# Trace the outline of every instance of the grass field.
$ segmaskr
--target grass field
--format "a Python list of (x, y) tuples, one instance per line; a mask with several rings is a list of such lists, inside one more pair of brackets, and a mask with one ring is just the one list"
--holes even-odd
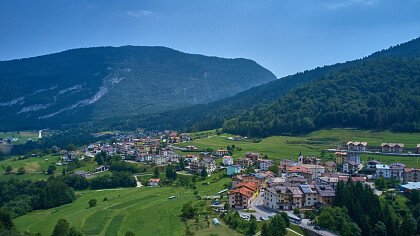
[[(251, 140), (233, 141), (226, 138), (233, 136), (228, 134), (214, 135), (207, 138), (197, 139), (193, 141), (177, 144), (182, 147), (193, 145), (201, 149), (211, 148), (214, 149), (226, 148), (227, 145), (235, 145), (235, 148), (240, 148), (240, 151), (236, 150), (233, 154), (235, 158), (243, 156), (247, 152), (259, 152), (267, 156), (271, 159), (275, 160), (288, 159), (286, 158), (296, 159), (301, 150), (304, 156), (312, 156), (321, 157), (321, 151), (330, 148), (336, 148), (345, 143), (351, 140), (356, 141), (367, 141), (370, 148), (378, 148), (382, 142), (395, 142), (404, 143), (406, 148), (413, 151), (418, 143), (420, 143), (420, 133), (394, 133), (386, 131), (377, 132), (373, 131), (367, 131), (348, 129), (332, 129), (326, 130), (316, 131), (304, 136), (274, 136), (263, 139), (261, 142), (255, 143)], [(398, 161), (404, 163), (409, 166), (415, 166), (420, 167), (417, 162), (417, 158), (410, 157), (392, 156), (368, 155), (362, 154), (362, 160), (366, 160), (370, 158), (374, 158), (381, 161), (386, 164)], [(328, 159), (331, 153), (326, 153), (323, 159)]]
[[(32, 140), (34, 141), (38, 140), (38, 131), (18, 131), (16, 132), (0, 132), (0, 138), (9, 139), (9, 138), (14, 139), (16, 139), (12, 141), (12, 144), (21, 144), (27, 142), (28, 140)], [(45, 135), (49, 135), (46, 133), (45, 131)], [(43, 135), (44, 137), (44, 132)]]
[[(30, 179), (34, 180), (41, 179), (46, 179), (48, 176), (42, 173), (48, 169), (49, 165), (53, 165), (58, 162), (60, 157), (48, 155), (48, 156), (30, 158), (21, 160), (18, 160), (17, 157), (12, 158), (0, 161), (0, 180), (6, 180), (13, 177), (19, 179)], [(21, 175), (16, 174), (19, 167), (24, 167), (26, 172), (25, 174)], [(13, 170), (11, 174), (6, 174), (4, 169), (8, 166), (12, 166)], [(57, 169), (56, 172), (61, 174), (62, 166), (56, 165)]]
[[(124, 235), (127, 231), (138, 232), (142, 233), (137, 235), (184, 235), (184, 226), (179, 217), (183, 205), (194, 199), (192, 192), (183, 188), (164, 187), (156, 188), (145, 187), (141, 188), (137, 188), (114, 190), (92, 191), (83, 191), (80, 196), (74, 203), (47, 210), (33, 212), (14, 220), (17, 227), (22, 232), (27, 231), (33, 233), (39, 232), (43, 235), (50, 235), (57, 221), (61, 218), (65, 219), (80, 230), (86, 235)], [(91, 199), (97, 199), (98, 205), (92, 208), (88, 208), (88, 201)], [(167, 197), (179, 194), (178, 198), (170, 200)], [(103, 201), (106, 196), (109, 200)]]
[[(30, 179), (34, 180), (45, 179), (49, 176), (43, 173), (47, 170), (50, 165), (55, 165), (57, 169), (54, 171), (58, 174), (62, 173), (63, 166), (54, 164), (60, 161), (61, 156), (47, 155), (40, 157), (33, 157), (25, 159), (19, 160), (17, 156), (4, 160), (0, 161), (0, 180), (7, 180), (13, 177), (21, 180)], [(97, 166), (96, 162), (92, 161), (82, 162), (83, 166), (75, 170), (94, 171)], [(22, 175), (18, 175), (17, 172), (20, 167), (24, 167), (26, 172), (26, 173)], [(11, 174), (6, 174), (5, 170), (7, 166), (12, 166), (13, 170)]]

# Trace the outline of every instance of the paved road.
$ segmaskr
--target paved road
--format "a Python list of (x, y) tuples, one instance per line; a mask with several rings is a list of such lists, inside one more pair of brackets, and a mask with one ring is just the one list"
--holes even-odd
[[(262, 216), (263, 220), (268, 220), (269, 216), (273, 216), (277, 214), (277, 212), (271, 210), (266, 208), (263, 206), (264, 192), (262, 191), (259, 196), (254, 199), (251, 204), (251, 208), (256, 211), (254, 212), (256, 213), (239, 212), (240, 215), (248, 215), (254, 214), (259, 222)], [(314, 229), (314, 225), (310, 223), (309, 219), (302, 219), (302, 223), (300, 224), (296, 224), (303, 228), (305, 228), (318, 234), (324, 236), (336, 236), (336, 234), (323, 230), (318, 230)], [(285, 211), (287, 214), (296, 217), (296, 215), (294, 215), (292, 211)]]

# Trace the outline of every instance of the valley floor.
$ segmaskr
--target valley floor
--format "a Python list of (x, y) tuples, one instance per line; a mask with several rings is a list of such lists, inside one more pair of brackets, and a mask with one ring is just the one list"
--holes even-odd
[[(239, 141), (229, 140), (236, 136), (229, 134), (216, 135), (213, 131), (213, 135), (207, 138), (197, 139), (193, 141), (176, 144), (180, 147), (194, 146), (201, 150), (208, 148), (217, 149), (226, 149), (227, 145), (235, 145), (235, 149), (233, 153), (234, 158), (242, 157), (248, 152), (258, 152), (269, 157), (269, 159), (280, 160), (289, 158), (295, 160), (301, 151), (304, 156), (312, 156), (319, 157), (326, 161), (334, 161), (335, 157), (333, 152), (321, 152), (325, 149), (337, 148), (349, 141), (363, 141), (368, 142), (368, 148), (380, 149), (381, 143), (405, 143), (405, 151), (416, 152), (416, 145), (420, 143), (420, 133), (397, 133), (386, 131), (375, 131), (348, 129), (332, 129), (326, 130), (316, 131), (303, 136), (273, 136), (263, 139), (259, 142), (254, 142), (253, 139), (243, 139)], [(366, 161), (370, 159), (375, 159), (385, 164), (400, 162), (413, 167), (420, 167), (419, 157), (395, 156), (388, 156), (368, 154), (361, 154), (362, 161)]]

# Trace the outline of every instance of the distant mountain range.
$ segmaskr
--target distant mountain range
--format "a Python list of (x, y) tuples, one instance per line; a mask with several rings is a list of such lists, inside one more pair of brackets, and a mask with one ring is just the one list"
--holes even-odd
[(223, 127), (225, 131), (239, 134), (257, 136), (266, 136), (274, 134), (303, 134), (320, 128), (337, 127), (348, 127), (378, 129), (390, 129), (402, 131), (420, 131), (420, 37), (411, 41), (375, 53), (365, 58), (315, 69), (282, 78), (244, 91), (234, 96), (206, 104), (201, 104), (147, 117), (134, 116), (124, 120), (104, 120), (99, 125), (103, 127), (113, 127), (119, 129), (138, 126), (150, 128), (163, 129), (203, 130)]
[(71, 127), (91, 128), (104, 130), (145, 128), (150, 129), (176, 129), (192, 131), (221, 128), (228, 132), (252, 136), (265, 136), (277, 134), (303, 134), (317, 129), (333, 127), (348, 127), (374, 129), (390, 129), (402, 131), (420, 131), (420, 37), (411, 41), (380, 51), (361, 59), (313, 69), (278, 79), (269, 71), (248, 59), (227, 59), (188, 54), (162, 47), (107, 47), (69, 50), (61, 53), (26, 59), (0, 62), (0, 130), (11, 130), (45, 128), (57, 129)]
[(94, 124), (99, 121), (108, 119), (119, 121), (135, 116), (143, 117), (192, 105), (207, 103), (229, 97), (245, 90), (277, 79), (272, 73), (251, 60), (243, 59), (229, 59), (188, 54), (164, 47), (145, 47), (126, 46), (122, 47), (104, 47), (76, 49), (38, 57), (0, 62), (0, 131), (11, 130), (54, 128), (61, 128), (78, 124)]

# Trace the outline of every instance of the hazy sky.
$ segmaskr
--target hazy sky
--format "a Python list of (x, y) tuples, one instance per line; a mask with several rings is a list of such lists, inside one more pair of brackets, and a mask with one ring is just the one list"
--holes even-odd
[(0, 0), (0, 60), (5, 60), (46, 54), (73, 48), (109, 45), (113, 46), (130, 45), (160, 45), (191, 53), (195, 53), (232, 58), (239, 57), (250, 58), (269, 69), (279, 77), (319, 66), (360, 58), (376, 51), (420, 36), (420, 0), (274, 0), (192, 0), (188, 1), (178, 0), (105, 0)]

